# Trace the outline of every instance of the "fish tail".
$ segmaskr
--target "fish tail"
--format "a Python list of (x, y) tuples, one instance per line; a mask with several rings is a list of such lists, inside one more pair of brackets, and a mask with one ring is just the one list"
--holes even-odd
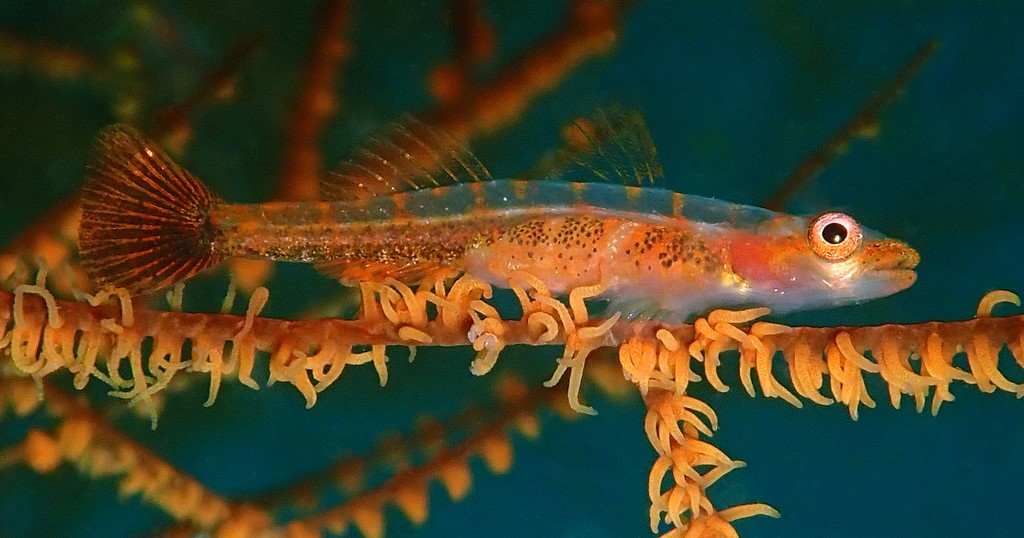
[(210, 209), (220, 201), (204, 184), (169, 158), (156, 144), (128, 125), (114, 125), (104, 129), (99, 135), (94, 156), (82, 188), (82, 215), (79, 233), (79, 246), (83, 267), (98, 284), (126, 288), (133, 293), (160, 289), (184, 280), (219, 261), (222, 257), (213, 249), (217, 231), (209, 219)]

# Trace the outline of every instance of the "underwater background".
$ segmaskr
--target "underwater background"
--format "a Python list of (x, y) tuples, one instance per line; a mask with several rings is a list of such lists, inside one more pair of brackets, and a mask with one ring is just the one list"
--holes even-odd
[[(909, 242), (922, 253), (918, 282), (907, 292), (863, 305), (772, 319), (786, 324), (872, 324), (968, 318), (984, 292), (1004, 288), (1024, 293), (1024, 2), (712, 3), (648, 1), (625, 8), (616, 48), (574, 70), (507, 126), (470, 144), (495, 177), (515, 176), (559, 144), (559, 127), (612, 102), (644, 113), (671, 189), (756, 205), (883, 86), (928, 40), (937, 39), (940, 48), (884, 113), (877, 137), (853, 140), (848, 151), (789, 200), (787, 212), (848, 211), (868, 226)], [(0, 6), (0, 245), (4, 245), (79, 187), (95, 134), (104, 125), (128, 119), (147, 129), (158, 111), (188, 98), (211, 67), (249, 36), (255, 44), (238, 67), (232, 92), (189, 113), (190, 135), (181, 161), (228, 201), (253, 202), (271, 199), (281, 172), (288, 123), (315, 28), (315, 2), (131, 2), (5, 0)], [(782, 512), (781, 520), (758, 517), (735, 524), (742, 536), (1017, 536), (1024, 527), (1024, 403), (1005, 391), (987, 395), (960, 383), (937, 417), (915, 413), (911, 399), (894, 411), (879, 380), (867, 386), (878, 405), (853, 422), (842, 405), (793, 407), (779, 399), (749, 398), (738, 383), (734, 358), (725, 358), (722, 377), (733, 389), (721, 395), (701, 382), (691, 392), (715, 408), (721, 426), (710, 442), (746, 464), (710, 489), (715, 506), (764, 501)], [(447, 418), (473, 404), (494, 405), (494, 381), (513, 373), (535, 386), (551, 374), (559, 348), (516, 348), (503, 353), (495, 370), (481, 379), (470, 375), (471, 349), (421, 349), (415, 362), (407, 365), (402, 350), (391, 353), (389, 384), (381, 389), (370, 366), (352, 367), (307, 410), (298, 391), (282, 383), (257, 391), (227, 382), (213, 407), (205, 408), (206, 380), (168, 399), (157, 430), (128, 413), (114, 419), (117, 426), (222, 496), (238, 498), (276, 488), (346, 455), (365, 453), (389, 432), (409, 433), (420, 416)], [(476, 461), (471, 494), (457, 504), (433, 486), (428, 520), (416, 528), (395, 509), (387, 511), (387, 536), (649, 536), (647, 478), (654, 455), (643, 432), (644, 407), (638, 396), (612, 401), (591, 390), (584, 396), (600, 415), (569, 422), (542, 410), (539, 440), (512, 434), (515, 461), (509, 474), (496, 476)], [(320, 147), (327, 168), (388, 123), (435, 106), (427, 82), (432, 69), (452, 57), (448, 2), (353, 2), (347, 34), (351, 49), (337, 76), (338, 109), (323, 131)], [(114, 479), (86, 480), (67, 465), (45, 477), (19, 467), (0, 470), (0, 536), (142, 536), (167, 526), (168, 516), (135, 498), (119, 499)], [(558, 1), (481, 1), (482, 14), (495, 30), (494, 57), (474, 73), (483, 79), (493, 76), (562, 22), (567, 7)], [(267, 316), (287, 317), (342, 289), (308, 267), (280, 265), (272, 276)], [(185, 310), (214, 311), (228, 282), (221, 271), (186, 287)], [(53, 66), (18, 50), (69, 49), (81, 54), (82, 65)], [(15, 444), (36, 419), (0, 420), (0, 448)], [(107, 399), (96, 379), (90, 384), (98, 402)], [(1010, 380), (1024, 379), (1021, 369), (1007, 364)]]

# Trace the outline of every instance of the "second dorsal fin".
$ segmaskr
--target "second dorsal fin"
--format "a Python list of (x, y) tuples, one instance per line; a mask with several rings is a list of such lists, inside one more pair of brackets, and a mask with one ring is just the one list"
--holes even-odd
[(575, 181), (590, 181), (594, 180), (635, 185), (650, 183), (663, 176), (663, 169), (657, 157), (656, 148), (648, 131), (645, 120), (639, 111), (614, 105), (598, 110), (588, 117), (573, 120), (563, 128), (562, 133), (565, 143), (562, 148), (546, 156), (537, 167), (526, 174), (527, 179), (560, 178)]
[(449, 133), (429, 125), (408, 115), (402, 121), (393, 124), (380, 136), (370, 139), (367, 145), (356, 150), (350, 159), (340, 164), (337, 170), (321, 180), (320, 195), (322, 200), (329, 201), (361, 199), (418, 189), (449, 185), (465, 181), (490, 180), (490, 174), (482, 164), (462, 143)]

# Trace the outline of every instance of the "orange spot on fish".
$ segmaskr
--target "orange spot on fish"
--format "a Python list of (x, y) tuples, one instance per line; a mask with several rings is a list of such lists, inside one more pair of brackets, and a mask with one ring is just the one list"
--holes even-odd
[(527, 194), (527, 185), (526, 181), (513, 181), (512, 184), (512, 189), (514, 194), (519, 201), (525, 198)]
[(675, 217), (681, 217), (682, 213), (683, 201), (684, 195), (680, 193), (674, 192), (672, 194), (672, 215)]
[(472, 183), (467, 183), (468, 187), (474, 196), (474, 203), (475, 207), (479, 208), (483, 208), (485, 204), (484, 191), (484, 184), (479, 182)]
[(399, 194), (391, 197), (391, 199), (394, 205), (394, 210), (391, 215), (394, 218), (399, 218), (407, 216), (406, 205), (406, 200), (407, 196), (403, 194)]

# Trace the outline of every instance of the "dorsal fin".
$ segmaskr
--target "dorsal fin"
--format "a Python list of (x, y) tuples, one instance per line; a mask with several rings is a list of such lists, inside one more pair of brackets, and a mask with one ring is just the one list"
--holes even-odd
[(538, 166), (525, 176), (529, 179), (551, 179), (560, 178), (575, 181), (595, 180), (633, 185), (643, 185), (663, 176), (663, 169), (657, 157), (656, 149), (641, 112), (614, 105), (596, 110), (591, 116), (574, 120), (564, 127), (562, 133), (565, 143), (562, 148), (546, 156)]
[(329, 201), (363, 199), (380, 195), (454, 184), (459, 182), (489, 180), (491, 175), (482, 164), (462, 143), (449, 133), (429, 125), (408, 115), (402, 121), (393, 124), (379, 137), (371, 138), (367, 145), (356, 150), (350, 159), (340, 164), (337, 170), (321, 180), (320, 195), (322, 200)]

